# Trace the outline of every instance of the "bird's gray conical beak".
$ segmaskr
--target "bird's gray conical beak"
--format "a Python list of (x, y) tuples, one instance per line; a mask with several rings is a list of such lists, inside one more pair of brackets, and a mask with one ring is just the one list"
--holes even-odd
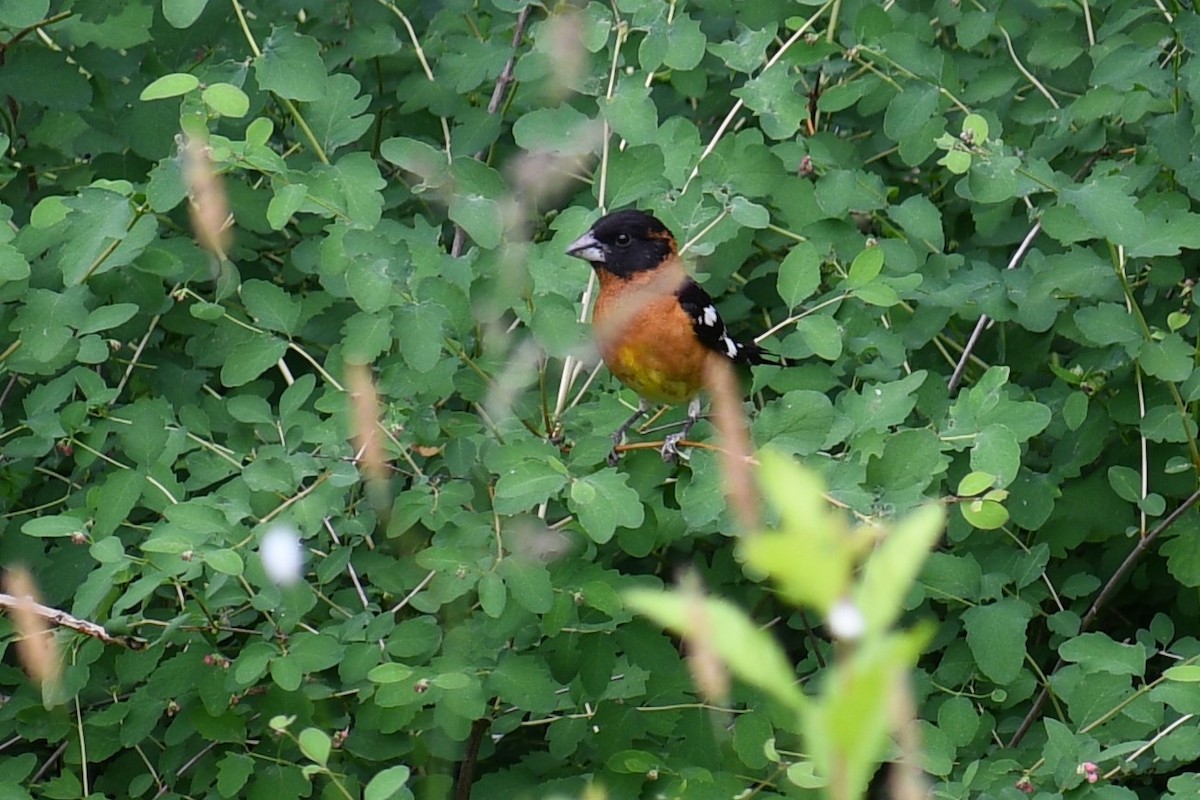
[(605, 263), (605, 250), (602, 244), (589, 231), (570, 245), (565, 252), (569, 255), (593, 263)]

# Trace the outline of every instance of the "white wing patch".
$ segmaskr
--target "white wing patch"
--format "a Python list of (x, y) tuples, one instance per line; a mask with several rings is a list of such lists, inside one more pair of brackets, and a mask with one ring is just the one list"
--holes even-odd
[(711, 327), (715, 327), (719, 321), (719, 316), (716, 308), (712, 305), (706, 305), (702, 311), (701, 320), (702, 324)]
[(736, 359), (740, 349), (738, 344), (726, 334), (723, 333), (721, 337), (721, 343), (726, 347), (727, 354), (730, 359)]

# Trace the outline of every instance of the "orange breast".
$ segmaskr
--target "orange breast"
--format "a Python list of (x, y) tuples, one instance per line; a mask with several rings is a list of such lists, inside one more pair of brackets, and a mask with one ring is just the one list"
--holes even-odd
[(679, 305), (675, 292), (686, 278), (682, 266), (672, 269), (663, 269), (622, 279), (601, 270), (599, 274), (601, 289), (594, 311), (593, 324), (598, 348), (606, 365), (619, 380), (649, 401), (679, 405), (694, 397), (702, 387), (705, 362), (711, 352), (696, 339), (690, 317)]

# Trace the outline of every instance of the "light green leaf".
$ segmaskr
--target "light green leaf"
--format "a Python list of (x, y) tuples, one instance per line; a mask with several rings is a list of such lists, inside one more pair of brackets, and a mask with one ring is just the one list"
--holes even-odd
[(209, 107), (221, 116), (233, 118), (240, 118), (246, 115), (249, 109), (249, 98), (240, 88), (228, 83), (218, 82), (205, 87), (202, 92), (202, 98)]
[(945, 526), (945, 512), (942, 506), (929, 504), (911, 513), (891, 527), (882, 541), (867, 558), (854, 593), (855, 603), (867, 622), (867, 635), (883, 633), (892, 625), (903, 611), (903, 601), (922, 566)]
[(185, 29), (191, 26), (205, 10), (208, 0), (163, 0), (162, 5), (163, 16), (171, 26), (180, 29)]
[(322, 766), (326, 766), (332, 747), (332, 743), (330, 737), (322, 731), (311, 727), (301, 731), (298, 737), (298, 744), (301, 751), (307, 758)]
[(868, 247), (860, 252), (855, 258), (851, 264), (845, 284), (847, 288), (854, 289), (862, 287), (874, 280), (881, 272), (884, 261), (884, 254), (882, 249), (877, 247)]
[(204, 553), (203, 557), (205, 562), (212, 566), (216, 571), (233, 576), (238, 576), (242, 574), (244, 569), (244, 561), (238, 553), (230, 549), (220, 549)]
[(155, 80), (143, 89), (140, 95), (141, 101), (148, 101), (176, 97), (188, 93), (200, 85), (199, 79), (194, 75), (187, 73), (171, 73)]
[(769, 634), (754, 623), (736, 606), (722, 599), (684, 593), (638, 589), (624, 591), (623, 598), (628, 606), (687, 640), (699, 640), (712, 647), (739, 679), (765, 692), (796, 711), (803, 711), (806, 707), (806, 699), (798, 687), (794, 670), (779, 646)]
[(364, 800), (402, 800), (402, 798), (411, 798), (412, 794), (405, 786), (410, 776), (411, 772), (409, 767), (401, 765), (390, 767), (379, 772), (370, 780), (364, 791)]

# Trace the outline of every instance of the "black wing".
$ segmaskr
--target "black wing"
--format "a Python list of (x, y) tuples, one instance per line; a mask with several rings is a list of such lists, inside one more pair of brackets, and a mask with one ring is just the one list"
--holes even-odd
[(780, 364), (779, 357), (764, 350), (756, 344), (739, 342), (730, 335), (709, 294), (692, 279), (688, 278), (684, 284), (676, 293), (680, 305), (691, 319), (695, 336), (708, 348), (725, 356), (735, 363), (754, 364)]

